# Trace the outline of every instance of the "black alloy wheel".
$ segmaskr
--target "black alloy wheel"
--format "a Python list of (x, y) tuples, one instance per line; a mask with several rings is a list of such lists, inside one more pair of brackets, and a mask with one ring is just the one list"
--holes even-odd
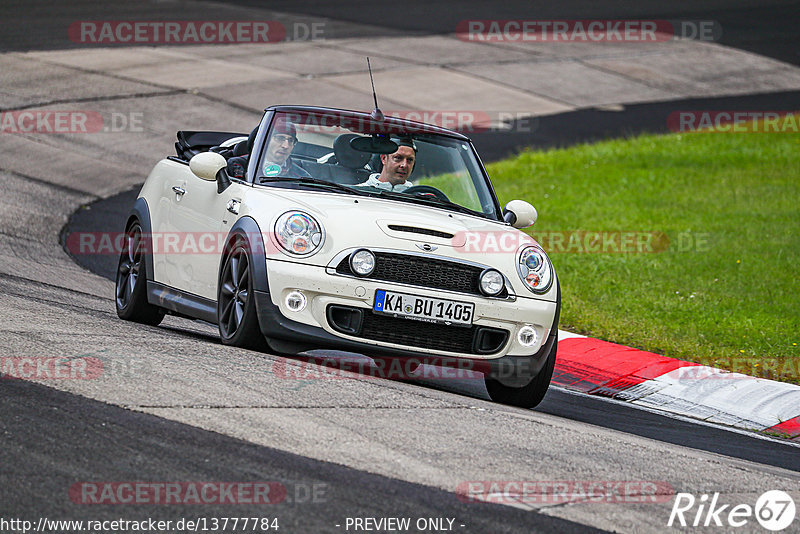
[(147, 299), (147, 268), (145, 258), (147, 248), (142, 233), (142, 228), (138, 222), (134, 222), (128, 229), (125, 235), (118, 265), (116, 280), (115, 295), (116, 310), (119, 317), (123, 319), (151, 325), (158, 325), (163, 319), (165, 312), (160, 308), (149, 303)]
[(217, 311), (219, 328), (223, 344), (260, 350), (265, 348), (265, 340), (259, 328), (253, 291), (252, 271), (246, 245), (242, 239), (237, 239), (234, 243), (230, 252), (226, 258), (220, 278)]

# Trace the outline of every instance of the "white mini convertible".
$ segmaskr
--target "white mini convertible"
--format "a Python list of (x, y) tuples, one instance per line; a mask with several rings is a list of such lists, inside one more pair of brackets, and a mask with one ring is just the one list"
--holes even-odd
[(534, 224), (537, 211), (525, 201), (513, 200), (501, 209), (487, 174), (470, 140), (460, 133), (422, 123), (383, 116), (378, 109), (370, 113), (301, 106), (268, 107), (260, 123), (250, 134), (178, 131), (177, 153), (158, 162), (145, 182), (125, 225), (126, 236), (116, 278), (116, 308), (120, 318), (155, 325), (168, 313), (218, 324), (222, 343), (292, 355), (315, 349), (333, 349), (362, 354), (384, 363), (402, 361), (482, 371), (492, 400), (530, 408), (540, 403), (549, 387), (556, 355), (561, 288), (545, 250), (520, 229)]

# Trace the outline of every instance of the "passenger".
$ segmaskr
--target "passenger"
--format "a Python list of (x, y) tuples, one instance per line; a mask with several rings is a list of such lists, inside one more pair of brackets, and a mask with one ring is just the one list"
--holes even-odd
[[(282, 117), (278, 117), (272, 129), (268, 143), (262, 169), (265, 177), (310, 177), (310, 174), (292, 160), (291, 154), (297, 142), (296, 126)], [(244, 178), (250, 155), (228, 159), (228, 174), (233, 177)]]
[(263, 166), (263, 173), (265, 177), (281, 176), (282, 177), (310, 177), (310, 174), (301, 167), (292, 161), (291, 154), (297, 142), (296, 128), (294, 124), (286, 120), (282, 117), (279, 117), (273, 126), (270, 138), (267, 145), (267, 149)]
[(362, 186), (369, 186), (381, 189), (397, 192), (401, 192), (415, 185), (408, 180), (414, 168), (417, 149), (412, 138), (394, 138), (393, 140), (398, 146), (397, 151), (392, 154), (382, 154), (380, 157), (383, 167), (381, 172), (372, 174), (367, 181), (357, 185)]

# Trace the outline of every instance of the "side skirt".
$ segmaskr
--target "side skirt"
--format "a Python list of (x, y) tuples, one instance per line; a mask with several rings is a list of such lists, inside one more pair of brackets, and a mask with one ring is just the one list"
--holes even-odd
[(147, 297), (149, 303), (160, 307), (174, 314), (194, 319), (200, 319), (215, 325), (217, 324), (217, 302), (197, 295), (180, 291), (160, 283), (147, 280)]

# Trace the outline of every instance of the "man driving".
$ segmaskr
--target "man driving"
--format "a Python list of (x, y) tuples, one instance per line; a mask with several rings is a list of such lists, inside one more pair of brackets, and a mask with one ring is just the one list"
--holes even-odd
[(369, 186), (390, 191), (401, 192), (413, 186), (413, 182), (407, 181), (412, 172), (415, 162), (417, 149), (412, 138), (394, 138), (393, 140), (398, 146), (397, 151), (391, 154), (382, 154), (380, 157), (383, 167), (381, 172), (372, 174), (367, 181), (357, 185), (362, 186)]

